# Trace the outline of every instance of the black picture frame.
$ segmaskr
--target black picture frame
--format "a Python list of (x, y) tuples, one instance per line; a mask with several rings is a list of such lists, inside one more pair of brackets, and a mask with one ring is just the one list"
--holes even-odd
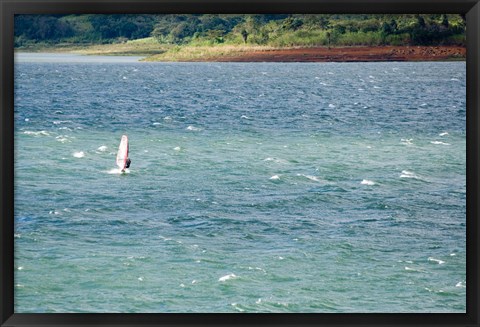
[[(220, 325), (251, 326), (263, 325), (278, 326), (445, 326), (480, 326), (479, 314), (480, 310), (478, 277), (479, 273), (480, 234), (478, 219), (480, 202), (479, 189), (479, 136), (480, 122), (479, 118), (480, 72), (480, 4), (478, 0), (302, 0), (250, 0), (246, 1), (226, 0), (119, 0), (90, 0), (86, 1), (50, 0), (27, 1), (23, 0), (0, 0), (1, 44), (1, 71), (0, 166), (1, 252), (0, 275), (0, 326), (6, 326), (216, 326)], [(467, 23), (467, 114), (467, 261), (467, 306), (465, 314), (413, 314), (405, 313), (371, 314), (24, 314), (14, 313), (14, 120), (14, 72), (13, 23), (15, 14), (62, 14), (67, 13), (85, 14), (90, 13), (106, 14), (189, 13), (269, 13), (387, 13), (398, 14), (457, 13), (466, 15)]]

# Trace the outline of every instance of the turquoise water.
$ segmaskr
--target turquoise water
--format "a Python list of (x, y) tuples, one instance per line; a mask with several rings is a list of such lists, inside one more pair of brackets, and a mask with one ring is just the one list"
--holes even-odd
[[(466, 191), (465, 62), (428, 63), (143, 63), (131, 58), (111, 58), (24, 54), (16, 57), (15, 80), (15, 312), (466, 312)], [(126, 175), (119, 174), (114, 162), (121, 134), (129, 134), (131, 166)]]

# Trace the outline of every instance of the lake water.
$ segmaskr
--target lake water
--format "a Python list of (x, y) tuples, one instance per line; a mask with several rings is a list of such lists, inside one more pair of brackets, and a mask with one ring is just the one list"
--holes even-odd
[[(145, 63), (129, 58), (21, 54), (16, 56), (15, 77), (15, 312), (462, 312), (466, 311), (466, 62), (308, 63)], [(129, 135), (131, 166), (126, 174), (119, 174), (114, 161), (122, 134)]]

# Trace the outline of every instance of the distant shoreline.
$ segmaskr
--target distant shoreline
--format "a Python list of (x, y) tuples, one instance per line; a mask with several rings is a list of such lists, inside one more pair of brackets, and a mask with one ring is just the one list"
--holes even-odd
[(360, 46), (338, 47), (310, 47), (280, 48), (245, 46), (225, 46), (205, 47), (185, 46), (172, 49), (160, 49), (156, 51), (150, 46), (148, 50), (140, 48), (130, 49), (120, 45), (108, 45), (106, 46), (94, 46), (80, 47), (76, 46), (56, 48), (51, 47), (36, 49), (14, 49), (18, 52), (30, 53), (35, 52), (70, 53), (87, 55), (132, 56), (145, 55), (144, 61), (157, 62), (367, 62), (390, 61), (462, 61), (466, 59), (466, 48), (459, 46)]
[(247, 51), (231, 55), (221, 56), (215, 58), (211, 58), (211, 61), (224, 62), (364, 62), (387, 61), (444, 61), (465, 60), (466, 56), (466, 48), (453, 46), (378, 46), (374, 47), (366, 46), (358, 46), (354, 47), (325, 47), (305, 48), (279, 49), (256, 51)]

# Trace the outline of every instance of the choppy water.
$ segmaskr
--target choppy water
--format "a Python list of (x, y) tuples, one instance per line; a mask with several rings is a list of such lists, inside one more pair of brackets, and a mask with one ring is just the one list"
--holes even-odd
[[(465, 221), (466, 211), (465, 62), (438, 63), (147, 63), (112, 60), (83, 60), (62, 56), (48, 60), (20, 54), (15, 69), (15, 312), (465, 312), (466, 280)], [(115, 153), (123, 133), (129, 135), (132, 164), (128, 174), (120, 175), (115, 169)]]

